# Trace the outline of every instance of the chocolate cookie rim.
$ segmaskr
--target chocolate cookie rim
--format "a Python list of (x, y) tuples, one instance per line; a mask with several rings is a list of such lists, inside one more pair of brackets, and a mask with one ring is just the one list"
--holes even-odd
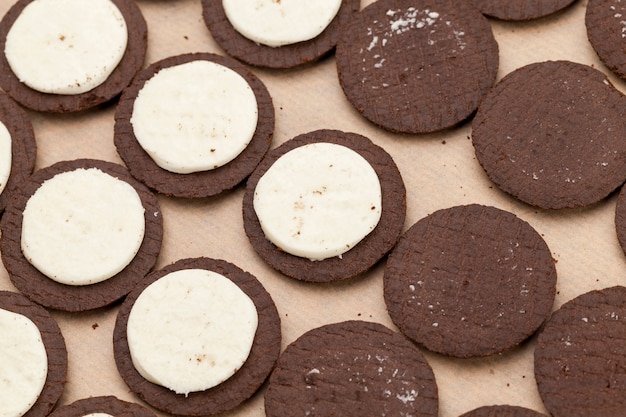
[(315, 62), (332, 52), (336, 46), (341, 28), (360, 7), (360, 0), (342, 0), (342, 4), (336, 16), (320, 35), (310, 40), (277, 47), (272, 47), (259, 44), (241, 35), (231, 24), (226, 16), (221, 0), (201, 0), (202, 12), (205, 23), (217, 44), (230, 56), (240, 61), (253, 66), (272, 69), (288, 69)]
[(64, 338), (58, 325), (45, 308), (31, 301), (21, 294), (10, 291), (0, 291), (0, 308), (25, 316), (31, 320), (38, 328), (45, 348), (48, 360), (48, 372), (43, 389), (34, 405), (22, 417), (46, 417), (56, 404), (64, 391), (67, 376), (68, 360), (67, 349)]
[[(119, 373), (131, 390), (147, 403), (160, 410), (171, 414), (185, 416), (205, 416), (221, 413), (237, 407), (256, 393), (274, 368), (280, 352), (282, 336), (280, 318), (272, 298), (257, 278), (233, 264), (223, 260), (202, 257), (182, 259), (151, 273), (142, 280), (126, 298), (118, 313), (113, 334), (114, 357)], [(133, 366), (127, 339), (126, 331), (129, 314), (135, 302), (143, 290), (161, 277), (176, 271), (197, 268), (211, 270), (228, 278), (251, 298), (257, 310), (259, 321), (252, 348), (246, 362), (234, 375), (218, 386), (199, 392), (192, 392), (185, 396), (148, 381), (141, 376)]]
[(133, 0), (111, 0), (121, 12), (126, 22), (128, 30), (128, 41), (126, 50), (120, 62), (104, 83), (87, 92), (72, 95), (52, 94), (40, 92), (29, 87), (20, 81), (12, 71), (4, 52), (7, 34), (25, 7), (35, 0), (18, 0), (0, 21), (0, 71), (3, 75), (0, 79), (0, 87), (11, 97), (25, 107), (35, 111), (53, 113), (70, 113), (77, 112), (103, 104), (118, 96), (130, 82), (143, 65), (147, 50), (147, 24), (139, 8)]
[[(507, 5), (498, 4), (496, 5), (494, 0), (488, 5), (479, 5), (474, 2), (476, 6), (481, 12), (487, 16), (504, 21), (517, 22), (521, 22), (535, 20), (552, 16), (563, 11), (573, 4), (577, 0), (569, 0), (561, 1), (553, 0), (548, 9), (533, 13), (529, 12), (516, 14), (506, 12)], [(545, 6), (545, 0), (542, 4)]]
[[(304, 281), (322, 283), (342, 280), (354, 277), (371, 268), (387, 254), (395, 244), (401, 233), (406, 218), (406, 190), (401, 174), (391, 156), (381, 147), (375, 144), (368, 138), (359, 134), (335, 130), (323, 129), (299, 135), (285, 142), (270, 152), (248, 179), (243, 199), (243, 208), (244, 228), (250, 242), (257, 253), (270, 266), (289, 277)], [(278, 158), (293, 149), (313, 143), (331, 143), (345, 146), (361, 155), (374, 169), (380, 181), (382, 196), (382, 214), (379, 222), (373, 231), (352, 248), (339, 257), (333, 257), (318, 261), (314, 261), (287, 253), (268, 240), (265, 236), (253, 206), (254, 192), (258, 181)]]
[(496, 405), (481, 406), (467, 412), (458, 417), (548, 417), (548, 416), (532, 409), (515, 405), (500, 404)]
[(12, 153), (11, 168), (10, 174), (6, 185), (0, 194), (0, 216), (1, 216), (8, 202), (11, 190), (17, 188), (28, 179), (33, 172), (35, 167), (37, 149), (37, 145), (32, 124), (28, 115), (18, 104), (5, 93), (0, 93), (0, 120), (6, 127), (11, 137), (11, 149)]
[[(166, 58), (153, 64), (139, 72), (129, 87), (124, 90), (120, 99), (115, 113), (114, 142), (118, 153), (133, 176), (153, 190), (164, 195), (188, 198), (196, 198), (211, 197), (236, 187), (244, 181), (256, 167), (270, 148), (273, 137), (275, 118), (273, 102), (268, 89), (258, 77), (236, 60), (211, 53), (190, 53)], [(170, 172), (158, 166), (137, 141), (130, 119), (132, 115), (134, 101), (145, 83), (155, 74), (162, 69), (200, 60), (204, 60), (221, 65), (234, 71), (245, 79), (252, 89), (257, 100), (258, 118), (257, 127), (249, 144), (236, 158), (224, 165), (215, 169), (185, 174)]]
[(67, 405), (56, 408), (48, 417), (83, 417), (91, 413), (103, 413), (111, 415), (113, 417), (157, 417), (152, 411), (145, 407), (136, 403), (121, 400), (114, 396), (110, 395), (106, 396), (99, 396), (86, 398), (77, 400)]
[[(14, 286), (28, 298), (37, 303), (49, 308), (63, 311), (74, 312), (92, 310), (112, 304), (125, 296), (154, 266), (159, 255), (163, 236), (163, 220), (159, 204), (155, 195), (142, 184), (133, 178), (123, 166), (112, 162), (89, 159), (79, 159), (58, 162), (48, 167), (36, 171), (18, 192), (13, 193), (0, 223), (0, 246), (2, 259)], [(49, 278), (28, 262), (21, 250), (22, 214), (29, 199), (45, 181), (60, 173), (88, 168), (95, 168), (129, 184), (135, 189), (144, 208), (145, 229), (144, 238), (135, 257), (124, 269), (109, 279), (89, 285), (68, 285), (57, 282)]]

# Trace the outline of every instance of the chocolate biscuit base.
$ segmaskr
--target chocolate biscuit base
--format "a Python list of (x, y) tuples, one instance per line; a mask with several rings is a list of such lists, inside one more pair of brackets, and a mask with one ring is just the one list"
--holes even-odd
[[(248, 180), (243, 200), (243, 216), (245, 232), (251, 244), (260, 257), (273, 268), (292, 278), (310, 282), (330, 282), (351, 278), (371, 268), (392, 249), (400, 235), (404, 224), (406, 213), (406, 191), (402, 177), (391, 156), (382, 148), (374, 144), (367, 138), (358, 134), (331, 130), (319, 130), (297, 136), (270, 151)], [(356, 245), (340, 256), (314, 261), (287, 253), (275, 245), (266, 238), (254, 209), (254, 191), (259, 180), (277, 159), (292, 149), (305, 145), (320, 142), (325, 142), (343, 145), (355, 151), (368, 161), (378, 175), (382, 193), (382, 215), (375, 229)]]
[(213, 38), (222, 49), (229, 55), (249, 65), (274, 69), (285, 69), (299, 66), (317, 61), (334, 50), (342, 27), (346, 24), (359, 9), (361, 3), (357, 0), (343, 0), (339, 12), (324, 31), (314, 39), (278, 47), (272, 47), (259, 44), (241, 35), (231, 24), (226, 16), (222, 4), (222, 0), (202, 0), (203, 18)]
[[(80, 159), (69, 161), (63, 161), (37, 171), (31, 177), (11, 198), (0, 222), (0, 249), (2, 260), (12, 282), (19, 291), (35, 302), (49, 308), (73, 312), (91, 310), (111, 304), (123, 297), (152, 269), (160, 253), (163, 231), (163, 220), (157, 198), (148, 188), (134, 179), (123, 166), (109, 162), (87, 159)], [(145, 210), (145, 233), (143, 241), (135, 258), (120, 272), (107, 280), (89, 285), (66, 285), (50, 279), (28, 262), (21, 250), (22, 214), (29, 199), (44, 182), (57, 174), (82, 168), (96, 168), (131, 185), (136, 190)]]
[(463, 358), (488, 356), (514, 347), (532, 335), (549, 316), (555, 298), (557, 275), (551, 252), (542, 238), (530, 225), (513, 214), (493, 207), (472, 204), (439, 210), (415, 223), (400, 239), (388, 258), (384, 274), (384, 297), (391, 319), (405, 335), (429, 350), (450, 356)]
[(582, 294), (564, 304), (553, 313), (538, 337), (534, 355), (535, 376), (539, 393), (547, 410), (555, 417), (580, 417), (584, 416), (611, 417), (624, 415), (626, 411), (626, 330), (626, 287), (615, 286)]
[(622, 3), (618, 0), (588, 0), (585, 16), (585, 23), (588, 40), (598, 56), (608, 69), (621, 78), (626, 80), (626, 55), (624, 52), (624, 44), (626, 40), (624, 37), (624, 16), (626, 16), (626, 4)]
[(499, 49), (488, 20), (469, 1), (447, 0), (435, 2), (424, 0), (409, 2), (398, 0), (379, 0), (362, 9), (343, 27), (336, 51), (338, 77), (345, 96), (355, 109), (365, 118), (381, 128), (394, 132), (414, 134), (438, 131), (455, 126), (469, 118), (475, 111), (481, 100), (495, 81), (499, 65)]
[[(63, 113), (76, 112), (97, 106), (113, 99), (129, 84), (135, 75), (143, 67), (147, 46), (147, 24), (140, 10), (133, 0), (111, 0), (119, 9), (125, 19), (128, 30), (128, 41), (126, 50), (121, 61), (105, 82), (91, 90), (80, 94), (66, 95), (43, 93), (32, 89), (18, 79), (12, 71), (4, 53), (7, 35), (12, 26), (24, 8), (34, 0), (18, 0), (9, 10), (0, 22), (0, 55), (0, 87), (11, 97), (25, 107), (36, 111), (54, 113)], [(37, 51), (32, 51), (35, 60)]]
[(506, 405), (493, 405), (491, 406), (483, 406), (463, 414), (459, 417), (547, 417), (546, 415), (530, 409), (518, 406)]
[[(281, 322), (274, 303), (270, 295), (256, 278), (229, 262), (207, 258), (193, 258), (180, 260), (148, 275), (129, 295), (121, 306), (115, 325), (113, 337), (114, 356), (119, 373), (131, 390), (147, 403), (159, 410), (178, 416), (206, 416), (221, 413), (236, 407), (249, 398), (261, 387), (273, 368), (280, 352), (281, 344)], [(259, 320), (251, 351), (245, 363), (234, 375), (218, 386), (199, 392), (192, 392), (185, 396), (148, 381), (141, 376), (133, 365), (127, 339), (127, 325), (130, 312), (136, 300), (144, 289), (160, 278), (174, 271), (196, 268), (205, 269), (219, 273), (234, 282), (253, 302), (257, 310)]]
[(113, 417), (157, 417), (154, 413), (145, 407), (138, 404), (120, 400), (113, 396), (99, 396), (78, 400), (68, 405), (57, 408), (49, 417), (82, 417), (94, 413), (102, 413), (107, 414)]
[(306, 332), (284, 350), (270, 378), (265, 395), (265, 410), (267, 417), (307, 416), (405, 416), (438, 417), (438, 389), (432, 369), (420, 351), (407, 339), (400, 334), (392, 331), (381, 324), (361, 321), (347, 321), (341, 323), (329, 324)]
[(12, 155), (10, 176), (5, 187), (0, 194), (0, 216), (1, 216), (7, 204), (11, 190), (17, 188), (28, 179), (34, 170), (37, 151), (37, 146), (32, 125), (27, 113), (5, 93), (0, 93), (0, 120), (6, 127), (11, 137), (11, 147)]
[(68, 355), (64, 338), (58, 325), (45, 308), (32, 302), (20, 294), (8, 291), (0, 291), (0, 308), (9, 311), (26, 316), (38, 327), (47, 354), (48, 366), (48, 372), (45, 384), (42, 391), (34, 405), (21, 417), (44, 417), (48, 415), (58, 401), (64, 390), (67, 375)]
[[(165, 195), (188, 198), (198, 198), (214, 196), (224, 191), (234, 188), (246, 179), (269, 150), (273, 136), (275, 117), (272, 99), (267, 89), (260, 79), (236, 60), (209, 53), (196, 53), (170, 57), (153, 64), (139, 73), (132, 83), (122, 94), (115, 113), (114, 142), (118, 153), (133, 176), (157, 192)], [(235, 159), (220, 167), (210, 170), (186, 174), (174, 173), (159, 167), (141, 146), (135, 137), (130, 119), (132, 115), (134, 102), (141, 89), (148, 80), (161, 69), (194, 61), (207, 60), (224, 66), (236, 72), (246, 80), (254, 92), (258, 107), (258, 121), (256, 130), (248, 146)]]
[(530, 205), (545, 209), (580, 208), (599, 202), (620, 187), (626, 180), (626, 124), (622, 121), (626, 110), (626, 97), (611, 84), (603, 73), (587, 65), (566, 61), (547, 61), (526, 65), (505, 76), (488, 94), (482, 102), (472, 123), (472, 141), (477, 159), (491, 181), (501, 190)]
[(523, 21), (541, 18), (550, 15), (559, 11), (574, 3), (577, 0), (471, 0), (472, 3), (478, 7), (481, 12), (491, 17), (503, 20), (512, 21)]

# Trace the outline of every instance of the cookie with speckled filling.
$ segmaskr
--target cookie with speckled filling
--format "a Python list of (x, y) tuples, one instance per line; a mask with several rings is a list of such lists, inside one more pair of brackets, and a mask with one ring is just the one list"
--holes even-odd
[(113, 396), (100, 396), (96, 397), (91, 397), (79, 400), (67, 405), (62, 406), (54, 410), (49, 417), (83, 417), (95, 413), (103, 413), (115, 417), (157, 417), (152, 411), (141, 405), (121, 400)]
[(556, 290), (557, 273), (550, 250), (542, 238), (531, 225), (511, 213), (494, 207), (473, 204), (438, 210), (420, 220), (406, 231), (388, 257), (384, 274), (384, 297), (391, 319), (405, 335), (429, 350), (450, 356), (464, 358), (489, 356), (512, 348), (530, 337), (547, 318), (552, 308)]
[[(0, 291), (0, 309), (23, 315), (32, 321), (39, 330), (44, 347), (46, 351), (48, 364), (48, 371), (45, 384), (36, 402), (22, 417), (44, 417), (48, 415), (58, 401), (62, 394), (65, 386), (67, 377), (68, 357), (67, 350), (64, 338), (58, 325), (45, 308), (29, 300), (21, 294), (9, 291)], [(8, 382), (3, 380), (3, 384)]]
[(486, 406), (480, 407), (465, 413), (459, 417), (548, 417), (543, 414), (533, 410), (519, 406), (505, 405), (494, 405), (492, 406)]
[[(275, 117), (272, 99), (263, 82), (242, 64), (231, 58), (208, 53), (194, 53), (170, 57), (152, 64), (138, 74), (129, 87), (124, 90), (116, 109), (114, 131), (114, 143), (119, 154), (132, 175), (150, 188), (161, 194), (185, 198), (201, 198), (213, 196), (234, 188), (244, 182), (269, 150), (273, 138)], [(256, 130), (248, 145), (236, 158), (222, 166), (213, 169), (184, 174), (168, 171), (160, 167), (141, 146), (135, 135), (131, 121), (134, 103), (143, 86), (160, 70), (195, 61), (207, 61), (221, 65), (237, 73), (246, 81), (254, 93), (257, 103), (258, 120)]]
[(561, 10), (574, 3), (577, 0), (471, 0), (471, 2), (477, 6), (481, 12), (489, 16), (503, 20), (514, 21), (523, 21), (535, 19), (547, 16)]
[[(208, 258), (190, 258), (177, 261), (151, 273), (137, 285), (124, 301), (118, 313), (113, 334), (114, 356), (118, 371), (130, 389), (146, 402), (157, 409), (173, 415), (182, 416), (208, 416), (226, 412), (240, 405), (258, 391), (274, 367), (281, 349), (281, 320), (272, 298), (255, 276), (226, 261)], [(241, 289), (254, 303), (258, 316), (258, 325), (250, 353), (245, 363), (230, 378), (218, 385), (203, 391), (190, 392), (188, 395), (178, 394), (167, 388), (153, 383), (143, 378), (133, 365), (127, 338), (127, 324), (132, 307), (144, 289), (167, 274), (186, 269), (203, 269), (215, 272), (229, 279)]]
[(539, 334), (534, 354), (534, 367), (538, 390), (545, 407), (553, 417), (590, 416), (611, 417), (624, 415), (626, 408), (626, 324), (626, 287), (615, 286), (584, 293), (565, 303), (553, 314)]
[(0, 193), (0, 216), (4, 212), (9, 196), (11, 190), (18, 188), (28, 179), (33, 172), (35, 166), (37, 150), (37, 146), (32, 125), (28, 115), (20, 106), (4, 93), (0, 93), (0, 122), (5, 126), (11, 137), (11, 148), (12, 154), (10, 172), (7, 183)]
[[(22, 12), (33, 0), (18, 0), (9, 10), (0, 22), (0, 71), (3, 75), (0, 79), (0, 87), (9, 95), (23, 106), (36, 111), (55, 113), (65, 113), (81, 111), (107, 102), (119, 95), (143, 66), (147, 48), (147, 24), (139, 8), (133, 0), (111, 0), (117, 7), (125, 19), (128, 29), (128, 40), (125, 52), (121, 61), (105, 82), (91, 90), (83, 93), (70, 95), (43, 93), (30, 88), (25, 84), (14, 74), (4, 53), (7, 35), (11, 28)], [(36, 56), (35, 50), (32, 56)]]
[(409, 416), (438, 417), (438, 389), (432, 369), (421, 352), (405, 337), (378, 323), (359, 321), (347, 321), (322, 326), (308, 331), (293, 342), (283, 351), (271, 376), (265, 394), (265, 410), (267, 417), (279, 417), (315, 415), (324, 416)]
[(626, 54), (623, 49), (626, 44), (626, 4), (618, 0), (589, 0), (587, 4), (585, 16), (585, 23), (588, 39), (590, 43), (600, 59), (611, 72), (626, 80)]
[(545, 209), (579, 208), (599, 202), (620, 187), (626, 180), (626, 126), (623, 122), (623, 116), (626, 112), (626, 97), (612, 85), (603, 73), (589, 66), (568, 61), (547, 61), (526, 65), (508, 74), (490, 91), (482, 102), (472, 123), (472, 141), (477, 159), (490, 180), (503, 191), (530, 205)]
[(202, 0), (201, 3), (204, 20), (213, 38), (222, 49), (229, 55), (249, 65), (260, 67), (276, 69), (288, 69), (316, 62), (334, 51), (342, 27), (350, 21), (355, 13), (359, 10), (360, 0), (342, 0), (342, 4), (336, 16), (321, 34), (311, 40), (275, 47), (259, 44), (247, 38), (238, 32), (229, 21), (224, 10), (221, 0)]
[(338, 78), (348, 100), (363, 117), (386, 130), (405, 133), (427, 133), (452, 127), (468, 119), (475, 111), (481, 100), (495, 81), (499, 65), (499, 49), (489, 22), (469, 1), (445, 0), (433, 3), (425, 0), (409, 2), (394, 0), (379, 0), (364, 8), (343, 27), (336, 51)]

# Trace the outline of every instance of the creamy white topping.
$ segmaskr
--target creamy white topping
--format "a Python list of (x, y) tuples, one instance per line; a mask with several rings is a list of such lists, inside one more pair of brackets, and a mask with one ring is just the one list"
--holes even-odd
[(11, 172), (12, 156), (12, 141), (11, 136), (8, 130), (4, 124), (0, 121), (0, 194), (4, 189), (8, 181)]
[(135, 189), (129, 184), (95, 168), (88, 168), (60, 173), (43, 183), (30, 198), (23, 213), (21, 247), (26, 259), (40, 271), (53, 280), (70, 285), (87, 285), (105, 280), (115, 275), (130, 263), (137, 253), (143, 240), (145, 229), (144, 208)]
[(258, 110), (255, 94), (245, 79), (233, 70), (210, 61), (198, 60), (161, 70), (145, 83), (135, 100), (131, 120), (135, 136), (142, 147), (161, 168), (177, 173), (189, 173), (214, 169), (231, 161), (245, 149), (254, 135), (258, 119)]
[(283, 46), (313, 39), (323, 32), (337, 14), (341, 6), (341, 0), (316, 0), (312, 1), (290, 0), (222, 0), (224, 10), (229, 21), (237, 31), (245, 37), (259, 44), (274, 47)]
[(106, 413), (92, 413), (82, 416), (85, 417), (115, 417), (111, 415)]
[(48, 371), (48, 363), (46, 351), (38, 328), (28, 317), (0, 308), (0, 388), (0, 417), (21, 417), (32, 407), (37, 400), (45, 384)]
[(320, 260), (341, 255), (353, 247), (372, 231), (379, 222), (382, 210), (382, 197), (379, 179), (371, 165), (358, 153), (344, 146), (330, 143), (313, 143), (291, 150), (279, 158), (260, 179), (255, 189), (254, 208), (267, 239), (288, 253), (313, 260)]
[(19, 80), (31, 88), (40, 92), (66, 95), (79, 94), (91, 90), (104, 82), (118, 65), (125, 53), (128, 37), (125, 19), (116, 5), (109, 0), (35, 0), (24, 8), (8, 32), (6, 40), (5, 55), (12, 70)]
[(258, 323), (257, 311), (252, 300), (232, 281), (217, 273), (201, 269), (189, 269), (170, 273), (148, 286), (137, 299), (129, 315), (127, 330), (128, 342), (133, 363), (138, 372), (146, 379), (180, 394), (202, 391), (218, 385), (232, 376), (245, 362), (250, 352)]

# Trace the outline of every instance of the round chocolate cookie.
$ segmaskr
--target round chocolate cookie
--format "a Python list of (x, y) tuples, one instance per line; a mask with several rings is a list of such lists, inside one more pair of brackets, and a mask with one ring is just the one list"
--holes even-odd
[(0, 291), (0, 309), (23, 315), (32, 321), (38, 328), (47, 354), (48, 370), (46, 381), (37, 401), (23, 417), (44, 417), (48, 415), (60, 398), (65, 386), (67, 374), (68, 356), (64, 338), (58, 325), (46, 309), (30, 301), (21, 294), (8, 291)]
[[(197, 198), (213, 196), (237, 186), (253, 171), (269, 149), (273, 136), (275, 117), (271, 96), (262, 81), (240, 63), (230, 58), (208, 53), (195, 53), (171, 57), (155, 63), (139, 73), (130, 86), (123, 92), (116, 110), (114, 130), (114, 142), (119, 154), (134, 177), (159, 193), (176, 197)], [(251, 86), (257, 102), (258, 118), (256, 130), (248, 146), (234, 159), (224, 165), (214, 169), (183, 174), (169, 171), (162, 168), (152, 159), (137, 140), (131, 122), (135, 100), (146, 82), (163, 69), (195, 61), (209, 61), (223, 66), (236, 72)]]
[(438, 390), (433, 371), (421, 352), (405, 337), (380, 324), (362, 321), (348, 321), (323, 326), (308, 331), (288, 346), (282, 353), (270, 378), (265, 397), (265, 410), (267, 417), (277, 417), (301, 415), (345, 416), (384, 415), (434, 417), (438, 415)]
[(584, 207), (602, 200), (623, 184), (626, 179), (626, 128), (622, 118), (626, 111), (626, 100), (623, 94), (611, 85), (603, 73), (589, 66), (566, 61), (548, 61), (524, 66), (507, 75), (494, 87), (482, 102), (472, 123), (472, 139), (477, 159), (491, 181), (501, 189), (527, 204), (546, 209), (555, 209)]
[(555, 417), (590, 416), (617, 416), (624, 415), (626, 411), (626, 346), (624, 342), (626, 331), (626, 287), (616, 286), (583, 294), (567, 302), (554, 312), (539, 335), (534, 355), (535, 375), (539, 393), (547, 410)]
[[(116, 320), (113, 337), (114, 357), (120, 374), (130, 389), (146, 402), (157, 409), (171, 414), (185, 416), (205, 416), (221, 413), (236, 407), (249, 398), (259, 389), (273, 369), (280, 352), (281, 344), (281, 324), (279, 316), (271, 296), (254, 276), (225, 261), (206, 258), (191, 258), (178, 261), (148, 275), (128, 296), (122, 305)], [(258, 325), (251, 351), (244, 365), (232, 376), (217, 386), (204, 391), (191, 392), (187, 395), (177, 394), (172, 390), (148, 381), (137, 371), (133, 364), (127, 337), (127, 324), (132, 307), (143, 290), (156, 281), (169, 273), (187, 269), (204, 269), (223, 275), (237, 285), (253, 302), (258, 314)]]
[(11, 137), (11, 150), (12, 154), (10, 172), (6, 185), (0, 192), (0, 216), (7, 204), (11, 190), (17, 188), (28, 179), (33, 172), (35, 165), (37, 150), (37, 146), (32, 125), (27, 113), (6, 94), (0, 92), (0, 122), (5, 126)]
[(523, 21), (535, 19), (547, 16), (563, 9), (575, 2), (577, 0), (481, 0), (471, 0), (472, 3), (478, 7), (481, 12), (491, 17), (503, 20), (512, 21)]
[[(253, 247), (263, 260), (275, 269), (292, 278), (309, 282), (331, 282), (354, 277), (372, 267), (393, 248), (402, 231), (406, 214), (406, 191), (402, 177), (394, 161), (384, 149), (376, 145), (367, 138), (358, 134), (331, 130), (319, 130), (297, 136), (270, 151), (248, 180), (243, 200), (243, 211), (244, 229)], [(315, 143), (331, 143), (345, 146), (358, 153), (371, 165), (379, 179), (382, 193), (382, 215), (376, 227), (356, 245), (342, 255), (319, 260), (311, 260), (307, 258), (293, 255), (283, 250), (267, 239), (254, 208), (254, 195), (259, 180), (278, 159), (288, 152), (305, 145)]]
[(626, 16), (626, 4), (622, 3), (618, 0), (589, 0), (586, 10), (585, 21), (588, 39), (590, 43), (600, 59), (607, 67), (611, 71), (623, 79), (626, 79), (626, 54), (623, 47), (626, 43), (626, 26), (624, 16)]
[(553, 306), (557, 278), (556, 269), (549, 249), (543, 239), (530, 225), (513, 214), (494, 207), (473, 204), (439, 210), (420, 220), (407, 230), (389, 256), (384, 274), (384, 296), (388, 311), (393, 321), (405, 335), (431, 351), (462, 358), (486, 356), (502, 352), (517, 345), (532, 335), (547, 318)]
[(536, 411), (526, 408), (517, 406), (505, 405), (495, 405), (491, 406), (483, 406), (463, 414), (459, 417), (546, 417), (545, 415)]
[(481, 100), (495, 81), (499, 64), (499, 49), (488, 21), (471, 2), (450, 0), (438, 1), (436, 5), (424, 0), (408, 3), (396, 0), (380, 0), (366, 7), (344, 26), (336, 50), (338, 76), (342, 88), (348, 100), (364, 117), (380, 127), (393, 132), (422, 133), (437, 131), (454, 126), (470, 117), (475, 111)]
[(135, 403), (123, 401), (113, 396), (99, 396), (78, 400), (68, 405), (62, 406), (54, 410), (49, 417), (82, 417), (96, 413), (103, 413), (115, 417), (155, 417), (154, 413), (145, 407)]
[[(104, 161), (87, 159), (79, 159), (70, 161), (62, 161), (48, 167), (36, 171), (18, 192), (13, 193), (0, 222), (0, 249), (2, 260), (12, 282), (16, 288), (33, 301), (46, 307), (59, 310), (74, 312), (96, 309), (110, 304), (125, 296), (153, 267), (160, 253), (163, 231), (163, 221), (157, 198), (148, 188), (134, 179), (122, 165)], [(111, 278), (88, 285), (67, 285), (51, 279), (42, 273), (26, 259), (21, 249), (22, 229), (22, 214), (31, 196), (41, 187), (43, 183), (58, 174), (86, 168), (95, 168), (129, 184), (135, 189), (144, 208), (145, 231), (143, 240), (136, 255), (125, 268)]]
[(247, 64), (259, 67), (278, 69), (287, 69), (314, 62), (331, 53), (336, 46), (341, 28), (348, 23), (359, 9), (361, 3), (357, 0), (343, 0), (340, 8), (336, 16), (321, 34), (311, 40), (275, 47), (264, 45), (251, 40), (239, 33), (228, 20), (221, 0), (202, 0), (203, 18), (213, 38), (222, 49), (229, 55)]
[[(97, 106), (109, 101), (120, 94), (123, 89), (129, 84), (135, 75), (143, 66), (147, 48), (147, 24), (140, 10), (133, 0), (111, 0), (117, 7), (124, 17), (128, 31), (128, 39), (125, 52), (119, 64), (108, 77), (105, 82), (89, 91), (77, 94), (59, 94), (45, 93), (32, 89), (24, 83), (14, 74), (4, 53), (6, 45), (7, 35), (22, 12), (33, 0), (18, 0), (9, 10), (0, 22), (0, 48), (3, 52), (0, 56), (0, 86), (8, 95), (25, 107), (36, 111), (56, 113), (76, 112)], [(32, 51), (33, 60), (37, 58), (37, 51)]]

